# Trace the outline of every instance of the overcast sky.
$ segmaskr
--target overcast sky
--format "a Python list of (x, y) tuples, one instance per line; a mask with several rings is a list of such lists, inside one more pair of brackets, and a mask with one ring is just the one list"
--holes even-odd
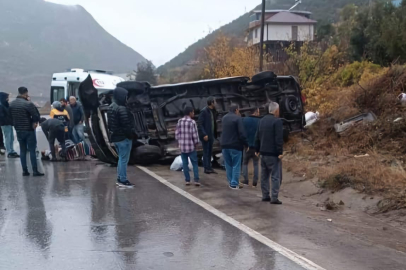
[(258, 0), (136, 0), (46, 0), (55, 3), (74, 5), (81, 5), (110, 33), (122, 42), (131, 47), (158, 66), (167, 62), (183, 51), (190, 45), (208, 34), (209, 30), (214, 30), (230, 22), (252, 9), (262, 1)]

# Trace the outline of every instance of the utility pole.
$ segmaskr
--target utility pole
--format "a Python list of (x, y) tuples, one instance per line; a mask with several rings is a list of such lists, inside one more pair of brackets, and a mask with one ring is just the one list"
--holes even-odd
[(265, 0), (262, 0), (262, 7), (261, 24), (261, 28), (260, 45), (260, 64), (259, 71), (262, 72), (263, 70), (263, 52), (264, 38), (264, 34), (265, 16)]

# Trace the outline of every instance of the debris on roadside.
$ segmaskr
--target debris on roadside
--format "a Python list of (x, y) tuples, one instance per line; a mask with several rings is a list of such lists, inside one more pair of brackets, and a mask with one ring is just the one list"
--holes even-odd
[(366, 113), (355, 116), (345, 120), (342, 122), (334, 125), (334, 130), (342, 136), (344, 135), (345, 137), (345, 132), (351, 128), (358, 125), (363, 124), (370, 123), (376, 121), (377, 119), (376, 115), (372, 112), (368, 112), (370, 113)]
[[(182, 171), (183, 167), (182, 159), (181, 156), (177, 156), (170, 167), (170, 170), (175, 171)], [(189, 158), (189, 166), (188, 166), (191, 171), (193, 168), (193, 166)]]
[(319, 113), (317, 110), (316, 113), (312, 112), (307, 112), (305, 115), (306, 124), (305, 128), (306, 128), (312, 125), (317, 121), (319, 120)]
[(332, 222), (332, 219), (327, 219), (328, 222)]
[(340, 199), (339, 205), (345, 205), (343, 201), (341, 200)]
[(399, 117), (397, 118), (393, 121), (394, 123), (399, 122), (404, 119), (401, 117)]
[(406, 93), (401, 93), (398, 97), (398, 98), (403, 106), (406, 106)]
[(326, 209), (331, 211), (336, 210), (337, 210), (338, 207), (336, 203), (332, 201), (328, 201), (327, 203), (326, 201), (325, 207)]
[(363, 155), (355, 155), (354, 158), (358, 158), (367, 157), (371, 156), (369, 154), (365, 154)]

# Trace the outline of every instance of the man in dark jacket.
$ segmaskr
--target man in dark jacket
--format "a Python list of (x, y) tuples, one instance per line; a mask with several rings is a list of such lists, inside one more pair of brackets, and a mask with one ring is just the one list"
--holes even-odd
[(134, 185), (130, 183), (127, 177), (127, 169), (132, 147), (132, 141), (135, 135), (135, 131), (133, 115), (126, 106), (127, 102), (128, 90), (118, 87), (113, 91), (113, 102), (110, 106), (108, 112), (108, 126), (110, 134), (110, 141), (114, 144), (119, 156), (117, 171), (118, 176), (117, 185), (121, 187), (133, 187)]
[(62, 148), (62, 151), (60, 155), (62, 157), (66, 157), (65, 133), (65, 127), (63, 122), (57, 119), (52, 119), (54, 118), (49, 119), (41, 118), (40, 123), (42, 130), (44, 133), (49, 143), (50, 150), (52, 155), (52, 157), (51, 161), (57, 161), (56, 156), (55, 143), (55, 139), (57, 139), (60, 144)]
[(198, 120), (198, 128), (199, 138), (202, 143), (203, 153), (204, 173), (208, 174), (212, 173), (213, 174), (217, 174), (212, 168), (212, 164), (211, 162), (213, 145), (214, 141), (217, 137), (217, 112), (215, 107), (216, 103), (214, 97), (208, 97), (207, 102), (207, 106), (200, 112)]
[(19, 156), (14, 150), (14, 133), (12, 124), (12, 120), (9, 109), (9, 95), (8, 93), (0, 92), (0, 124), (5, 143), (5, 147), (7, 151), (7, 154), (8, 158), (19, 158)]
[(249, 185), (248, 172), (248, 165), (250, 160), (253, 160), (254, 171), (253, 186), (256, 187), (258, 182), (258, 178), (259, 173), (258, 164), (259, 159), (256, 155), (255, 145), (256, 133), (260, 119), (259, 116), (259, 108), (255, 108), (251, 111), (251, 115), (243, 118), (243, 122), (245, 131), (246, 131), (249, 148), (249, 150), (244, 151), (243, 156), (243, 174), (244, 178), (243, 185)]
[(240, 176), (242, 153), (245, 146), (249, 150), (247, 138), (242, 119), (239, 113), (239, 106), (233, 103), (230, 107), (230, 112), (222, 118), (222, 127), (221, 144), (223, 156), (225, 163), (227, 175), (228, 182), (231, 189), (239, 189), (239, 178)]
[(44, 174), (38, 171), (36, 156), (37, 141), (36, 138), (36, 128), (40, 119), (40, 115), (38, 110), (32, 102), (28, 101), (29, 97), (27, 88), (21, 86), (18, 90), (19, 94), (17, 98), (10, 104), (10, 112), (17, 135), (17, 139), (19, 143), (20, 147), (20, 159), (23, 170), (23, 176), (28, 176), (31, 174), (28, 172), (26, 155), (28, 150), (30, 153), (31, 165), (32, 163), (33, 176), (43, 176)]
[[(283, 157), (283, 124), (282, 120), (277, 118), (279, 115), (279, 105), (272, 101), (269, 105), (269, 114), (262, 118), (259, 124), (256, 137), (256, 147), (257, 155), (261, 154), (261, 187), (263, 196), (261, 201), (269, 201), (273, 204), (282, 204), (278, 197), (281, 179), (281, 160)], [(272, 192), (270, 198), (270, 184), (269, 180), (270, 176), (272, 180)]]
[(73, 140), (76, 144), (84, 141), (84, 128), (83, 124), (84, 118), (84, 113), (82, 105), (78, 102), (77, 102), (76, 98), (72, 96), (69, 100), (69, 105), (66, 107), (71, 109), (72, 113), (70, 128), (72, 129)]

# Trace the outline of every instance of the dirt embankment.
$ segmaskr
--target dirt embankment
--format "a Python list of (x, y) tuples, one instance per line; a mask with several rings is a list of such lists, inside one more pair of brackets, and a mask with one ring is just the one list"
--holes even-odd
[[(305, 132), (292, 137), (291, 141), (284, 147), (287, 152), (283, 167), (295, 175), (307, 180), (311, 179), (320, 188), (334, 192), (339, 192), (346, 188), (350, 188), (361, 194), (361, 199), (370, 197), (381, 198), (375, 202), (375, 213), (386, 213), (393, 210), (405, 211), (406, 207), (406, 109), (397, 98), (399, 94), (406, 91), (406, 66), (393, 66), (375, 77), (361, 83), (358, 83), (346, 88), (336, 88), (325, 91), (324, 96), (325, 100), (320, 104), (329, 106), (329, 112), (323, 113), (320, 120), (313, 125)], [(338, 135), (333, 126), (351, 116), (367, 112), (372, 112), (377, 116), (377, 120), (371, 123), (359, 124), (352, 127), (344, 134)], [(318, 108), (309, 108), (315, 110)]]

